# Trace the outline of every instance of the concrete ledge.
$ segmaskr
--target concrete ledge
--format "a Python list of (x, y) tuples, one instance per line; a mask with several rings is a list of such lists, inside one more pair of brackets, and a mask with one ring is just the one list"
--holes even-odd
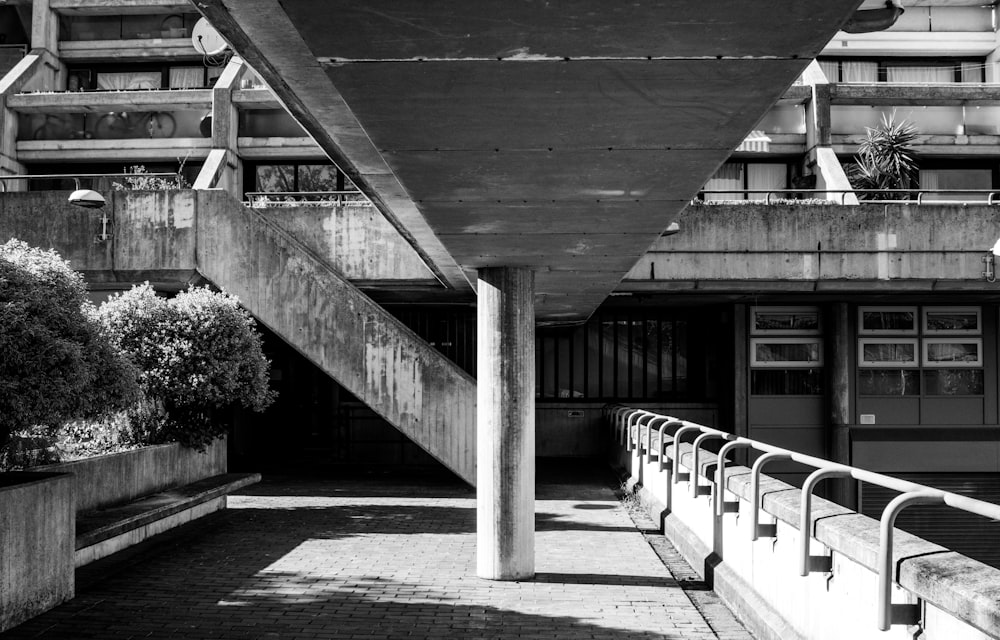
[(79, 568), (140, 543), (154, 536), (169, 530), (183, 525), (214, 512), (225, 509), (226, 505), (226, 497), (222, 496), (183, 510), (162, 519), (123, 532), (86, 547), (78, 548), (75, 553), (75, 567)]
[(140, 499), (121, 506), (81, 513), (77, 519), (76, 552), (75, 565), (79, 567), (137, 543), (161, 532), (225, 507), (227, 494), (238, 489), (260, 481), (260, 474), (222, 474)]

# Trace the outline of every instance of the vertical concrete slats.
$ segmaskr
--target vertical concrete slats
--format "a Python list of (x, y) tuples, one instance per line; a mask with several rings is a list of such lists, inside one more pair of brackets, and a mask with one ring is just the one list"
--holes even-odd
[(366, 296), (306, 246), (258, 212), (247, 208), (223, 191), (199, 191), (198, 196), (198, 270), (206, 278), (239, 297), (251, 313), (404, 434), (470, 484), (475, 483), (475, 452), (466, 447), (464, 455), (457, 455), (453, 444), (474, 439), (474, 424), (463, 418), (474, 410), (476, 381)]
[(499, 580), (521, 580), (534, 576), (534, 422), (535, 416), (534, 271), (523, 267), (490, 267), (479, 270), (477, 313), (477, 477), (477, 574), (483, 578)]

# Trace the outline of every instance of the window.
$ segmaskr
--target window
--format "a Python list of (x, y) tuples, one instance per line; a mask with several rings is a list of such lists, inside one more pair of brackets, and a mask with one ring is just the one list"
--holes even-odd
[(829, 81), (835, 83), (854, 83), (927, 84), (982, 83), (985, 79), (985, 60), (981, 58), (965, 58), (961, 59), (945, 58), (887, 58), (883, 59), (827, 58), (819, 60), (820, 66)]
[(262, 192), (320, 192), (354, 190), (354, 186), (334, 164), (324, 164), (289, 163), (285, 164), (257, 164), (252, 167), (254, 191)]
[(821, 336), (820, 314), (818, 307), (775, 307), (757, 306), (751, 308), (751, 333), (754, 337), (750, 341), (751, 392), (755, 395), (819, 395), (822, 391), (823, 344)]
[(755, 307), (751, 309), (752, 317), (752, 335), (759, 335), (771, 333), (814, 335), (819, 335), (820, 322), (818, 309), (814, 307)]
[[(981, 308), (977, 307), (926, 307), (919, 311), (917, 307), (859, 307), (859, 336), (878, 334), (879, 338), (858, 337), (858, 387), (860, 395), (875, 396), (931, 396), (982, 395), (984, 391)], [(899, 337), (888, 337), (891, 333)]]
[(742, 162), (726, 162), (705, 185), (701, 198), (706, 201), (741, 200), (765, 200), (768, 192), (774, 191), (776, 196), (784, 196), (789, 186), (789, 167), (786, 163)]

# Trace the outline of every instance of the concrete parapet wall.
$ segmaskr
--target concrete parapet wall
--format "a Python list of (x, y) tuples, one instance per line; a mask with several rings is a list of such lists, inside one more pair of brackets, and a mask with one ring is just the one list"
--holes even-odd
[(50, 473), (0, 473), (0, 632), (74, 597), (74, 562), (75, 516), (73, 483), (70, 475)]
[(83, 209), (68, 203), (69, 192), (45, 191), (41, 192), (11, 192), (0, 195), (0, 242), (15, 237), (35, 246), (54, 249), (91, 282), (140, 282), (144, 280), (186, 282), (195, 274), (195, 229), (196, 201), (191, 191), (106, 191), (108, 205), (102, 209)]
[(80, 512), (122, 503), (169, 488), (183, 485), (227, 472), (227, 445), (225, 439), (217, 439), (203, 453), (176, 443), (152, 446), (65, 463), (39, 467), (38, 471), (74, 474), (73, 480), (76, 508)]
[(427, 284), (437, 284), (437, 280), (415, 251), (375, 207), (370, 205), (314, 206), (285, 206), (256, 209), (267, 219), (299, 240), (351, 281), (405, 280), (422, 281)]
[[(776, 523), (777, 535), (751, 541), (751, 500), (750, 469), (735, 465), (727, 466), (726, 501), (738, 502), (738, 512), (715, 516), (710, 495), (692, 496), (688, 482), (671, 483), (669, 455), (665, 456), (667, 469), (661, 471), (659, 459), (637, 449), (625, 453), (619, 444), (616, 459), (626, 466), (630, 485), (638, 487), (644, 503), (663, 522), (664, 532), (694, 567), (709, 579), (718, 594), (759, 638), (773, 640), (912, 639), (919, 633), (922, 640), (977, 640), (1000, 637), (1000, 571), (896, 529), (893, 557), (899, 585), (893, 588), (893, 603), (920, 604), (920, 624), (915, 626), (898, 625), (885, 632), (878, 630), (876, 613), (879, 522), (819, 498), (813, 498), (811, 556), (832, 556), (832, 571), (798, 576), (800, 490), (772, 478), (763, 477), (761, 524)], [(699, 463), (699, 484), (711, 485), (707, 472), (714, 474), (716, 456), (703, 451)], [(692, 463), (691, 446), (681, 445), (682, 472)]]
[(752, 203), (735, 205), (691, 205), (683, 212), (679, 234), (661, 238), (627, 275), (625, 288), (641, 282), (689, 281), (694, 282), (725, 281), (811, 281), (862, 285), (866, 282), (941, 282), (953, 281), (958, 288), (985, 287), (981, 258), (995, 241), (1000, 225), (1000, 208), (983, 205), (934, 204), (914, 205), (868, 203), (856, 206), (822, 205), (771, 205)]
[[(240, 206), (235, 200), (199, 199), (196, 190), (169, 190), (165, 191), (103, 191), (109, 203), (104, 209), (85, 209), (68, 204), (69, 191), (9, 192), (0, 194), (0, 243), (14, 236), (35, 246), (55, 249), (92, 283), (131, 282), (187, 283), (197, 273), (197, 218), (217, 216), (216, 207)], [(255, 210), (272, 223), (291, 234), (347, 278), (362, 284), (402, 282), (426, 286), (441, 286), (413, 249), (374, 207), (351, 205), (296, 207), (286, 206)]]

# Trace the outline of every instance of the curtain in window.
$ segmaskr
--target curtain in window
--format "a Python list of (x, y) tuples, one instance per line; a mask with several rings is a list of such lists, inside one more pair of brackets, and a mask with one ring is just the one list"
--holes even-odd
[(954, 69), (950, 67), (919, 67), (891, 66), (887, 69), (887, 82), (901, 84), (923, 84), (932, 83), (937, 84), (954, 83)]
[(865, 62), (841, 61), (842, 77), (842, 82), (849, 83), (874, 83), (878, 81), (878, 65), (874, 62)]
[[(755, 191), (779, 191), (787, 188), (787, 165), (772, 163), (747, 163), (747, 176), (748, 200), (766, 200), (767, 193), (751, 193)], [(773, 194), (780, 197), (782, 194)]]
[(201, 88), (204, 83), (204, 69), (201, 67), (171, 67), (169, 71), (169, 87), (175, 89), (186, 89)]
[(961, 83), (979, 83), (983, 82), (984, 70), (984, 66), (982, 63), (970, 62), (961, 62)]
[(943, 190), (939, 194), (925, 194), (923, 200), (928, 201), (951, 201), (974, 202), (987, 202), (988, 194), (973, 194), (956, 191), (950, 193), (946, 190), (984, 190), (992, 188), (992, 169), (962, 169), (960, 170), (919, 170), (919, 184), (921, 189), (932, 190)]
[(840, 81), (839, 76), (839, 65), (838, 61), (818, 61), (821, 69), (829, 82), (835, 83)]
[(97, 80), (97, 90), (132, 90), (155, 89), (161, 88), (161, 72), (128, 72), (98, 73)]
[(743, 164), (730, 162), (723, 165), (705, 185), (705, 191), (725, 191), (721, 193), (705, 193), (705, 201), (738, 200), (744, 199)]

